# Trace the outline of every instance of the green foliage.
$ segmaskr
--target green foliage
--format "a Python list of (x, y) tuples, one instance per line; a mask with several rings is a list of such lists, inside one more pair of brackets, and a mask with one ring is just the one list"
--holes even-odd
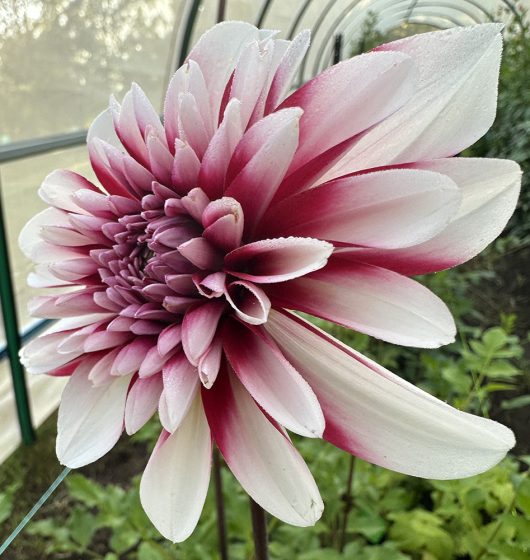
[(369, 11), (363, 21), (361, 31), (359, 35), (359, 40), (352, 50), (351, 57), (361, 53), (369, 51), (375, 47), (385, 42), (385, 36), (378, 28), (379, 19), (376, 13), (372, 11)]
[(12, 512), (14, 503), (14, 496), (16, 492), (20, 487), (21, 483), (14, 483), (9, 486), (4, 492), (0, 493), (0, 529), (3, 523), (8, 520)]
[[(517, 336), (508, 334), (501, 326), (482, 331), (476, 330), (469, 336), (462, 335), (460, 340), (452, 345), (448, 352), (421, 352), (419, 356), (420, 362), (423, 367), (424, 381), (420, 383), (424, 388), (459, 408), (488, 416), (491, 408), (491, 394), (499, 391), (506, 392), (516, 389), (516, 379), (523, 373), (517, 364), (523, 353), (523, 349)], [(510, 407), (510, 401), (506, 401), (506, 407)]]
[[(431, 481), (412, 478), (371, 465), (359, 459), (355, 459), (351, 502), (343, 498), (350, 457), (323, 442), (299, 438), (296, 445), (311, 466), (326, 502), (324, 517), (315, 527), (303, 528), (291, 527), (271, 518), (269, 524), (271, 559), (328, 560), (354, 558), (363, 560), (402, 560), (410, 558), (437, 560), (456, 558), (486, 559), (521, 558), (530, 552), (530, 482), (514, 458), (508, 458), (495, 468), (479, 476), (455, 481)], [(72, 503), (66, 520), (48, 518), (33, 523), (27, 531), (45, 538), (47, 544), (45, 552), (51, 556), (70, 553), (111, 560), (126, 558), (141, 560), (204, 560), (218, 558), (214, 498), (209, 493), (201, 520), (193, 536), (183, 544), (173, 545), (159, 535), (142, 511), (138, 498), (138, 477), (128, 490), (114, 485), (104, 486), (73, 473), (66, 481)], [(248, 500), (226, 468), (222, 471), (230, 544), (230, 558), (236, 560), (251, 558), (252, 546)], [(343, 550), (338, 551), (346, 503), (350, 503)], [(111, 552), (99, 555), (96, 540)]]

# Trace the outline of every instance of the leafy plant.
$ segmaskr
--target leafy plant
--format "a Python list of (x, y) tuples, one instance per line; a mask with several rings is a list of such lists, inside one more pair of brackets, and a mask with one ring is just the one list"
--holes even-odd
[(17, 491), (20, 487), (20, 483), (18, 482), (10, 485), (4, 492), (0, 493), (0, 527), (10, 517), (13, 507), (14, 496)]
[[(525, 473), (520, 472), (517, 460), (509, 458), (487, 473), (467, 479), (454, 481), (429, 481), (407, 477), (355, 459), (355, 465), (351, 511), (346, 524), (346, 546), (340, 552), (337, 545), (344, 513), (344, 477), (350, 458), (335, 448), (308, 440), (295, 442), (312, 467), (327, 505), (323, 518), (315, 527), (302, 529), (285, 525), (272, 518), (269, 522), (271, 559), (298, 558), (302, 560), (352, 558), (370, 560), (401, 560), (409, 558), (436, 559), (467, 558), (492, 560), (496, 558), (522, 558), (530, 552), (530, 481)], [(195, 534), (185, 543), (175, 546), (161, 538), (141, 509), (137, 495), (138, 478), (128, 490), (112, 485), (101, 485), (78, 474), (71, 474), (67, 483), (72, 506), (66, 520), (50, 518), (34, 522), (30, 528), (30, 533), (46, 538), (46, 554), (70, 553), (108, 560), (130, 559), (145, 560), (202, 560), (218, 558), (213, 496), (209, 495), (201, 521)], [(251, 557), (252, 546), (247, 499), (227, 470), (222, 469), (230, 540), (230, 558), (241, 560)]]

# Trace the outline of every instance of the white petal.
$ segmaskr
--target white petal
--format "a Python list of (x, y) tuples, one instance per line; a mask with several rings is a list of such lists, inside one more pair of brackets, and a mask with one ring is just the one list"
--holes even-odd
[(245, 46), (259, 38), (259, 30), (252, 25), (242, 22), (230, 21), (217, 24), (203, 35), (189, 54), (188, 59), (198, 63), (203, 74), (210, 97), (210, 103), (214, 122), (217, 122), (222, 99), (225, 88), (243, 50)]
[(223, 332), (223, 347), (230, 364), (245, 387), (252, 396), (269, 415), (281, 425), (294, 432), (309, 437), (322, 437), (325, 421), (318, 400), (309, 385), (285, 358), (273, 340), (260, 330), (252, 330), (235, 321), (226, 322)]
[(457, 27), (444, 31), (417, 35), (378, 47), (378, 51), (402, 53), (412, 58), (419, 73), (419, 82), (417, 92), (401, 109), (367, 132), (337, 164), (327, 173), (326, 178), (336, 177), (352, 171), (397, 163), (412, 162), (455, 155), (478, 140), (489, 128), (495, 118), (498, 76), (502, 46), (501, 26), (497, 24), (485, 24), (472, 27)]
[(228, 465), (247, 493), (263, 508), (286, 523), (298, 526), (313, 526), (322, 514), (323, 506), (316, 484), (304, 461), (284, 433), (269, 421), (234, 375), (222, 371), (211, 389), (203, 391), (203, 401), (213, 436)]
[(117, 377), (107, 384), (94, 387), (82, 369), (73, 373), (63, 392), (59, 409), (57, 442), (56, 447), (57, 456), (62, 464), (71, 468), (77, 468), (88, 464), (98, 459), (108, 452), (117, 442), (123, 430), (123, 426), (125, 403), (130, 377)]
[(54, 208), (46, 208), (46, 209), (32, 217), (25, 225), (21, 231), (18, 239), (19, 245), (23, 253), (29, 258), (36, 262), (51, 262), (56, 258), (56, 254), (60, 254), (62, 258), (71, 258), (79, 255), (75, 249), (61, 247), (52, 245), (43, 241), (41, 234), (42, 228), (48, 225), (67, 227), (71, 227), (67, 214), (61, 210)]
[(319, 271), (283, 284), (269, 285), (267, 291), (275, 306), (305, 312), (348, 327), (392, 343), (415, 347), (434, 348), (454, 341), (456, 330), (454, 321), (449, 310), (442, 300), (418, 282), (389, 270), (357, 262), (348, 262), (332, 256), (327, 266)]
[(132, 435), (142, 428), (155, 412), (157, 408), (162, 388), (162, 378), (159, 374), (143, 379), (137, 379), (131, 388), (128, 395), (125, 410), (125, 427), (127, 434)]
[(515, 209), (521, 185), (521, 171), (517, 163), (507, 160), (476, 158), (446, 158), (413, 164), (417, 168), (431, 170), (445, 174), (457, 184), (462, 194), (462, 204), (452, 220), (442, 232), (425, 242), (408, 248), (393, 250), (361, 249), (347, 250), (339, 249), (340, 256), (375, 264), (408, 275), (424, 274), (449, 268), (467, 261), (479, 253), (501, 233)]
[(30, 374), (40, 374), (45, 373), (66, 364), (81, 355), (84, 351), (81, 347), (74, 351), (65, 353), (59, 353), (58, 346), (68, 337), (69, 333), (60, 332), (51, 334), (45, 333), (32, 340), (21, 349), (20, 354), (20, 358), (23, 365)]
[(120, 141), (117, 136), (114, 128), (114, 124), (110, 109), (106, 109), (99, 114), (90, 125), (87, 135), (87, 145), (97, 138), (104, 141), (122, 151), (125, 151)]
[(290, 42), (273, 78), (265, 105), (265, 113), (272, 111), (281, 103), (287, 94), (299, 65), (308, 50), (310, 42), (310, 30), (303, 30)]
[(260, 227), (260, 237), (275, 237), (279, 235), (323, 239), (360, 246), (392, 248), (408, 247), (426, 241), (443, 230), (458, 211), (462, 196), (456, 184), (447, 176), (429, 171), (413, 169), (389, 169), (381, 171), (360, 174), (337, 179), (287, 198), (277, 205), (271, 207)]
[(189, 363), (184, 353), (180, 353), (167, 362), (163, 369), (162, 375), (164, 388), (160, 397), (159, 411), (161, 424), (168, 432), (173, 433), (179, 426), (186, 415), (196, 396), (199, 385), (199, 376), (196, 368)]
[(199, 397), (198, 397), (178, 430), (170, 435), (164, 432), (153, 452), (141, 479), (140, 490), (141, 503), (148, 516), (162, 535), (173, 542), (182, 542), (192, 533), (199, 519), (206, 496), (209, 482), (211, 461), (211, 439), (209, 430)]
[(471, 476), (487, 470), (499, 462), (514, 444), (514, 436), (508, 428), (493, 421), (459, 411), (417, 388), (294, 315), (273, 312), (266, 326), (286, 357), (311, 385), (317, 395), (326, 419), (325, 439), (355, 455), (375, 464), (410, 475), (436, 479), (453, 479)]

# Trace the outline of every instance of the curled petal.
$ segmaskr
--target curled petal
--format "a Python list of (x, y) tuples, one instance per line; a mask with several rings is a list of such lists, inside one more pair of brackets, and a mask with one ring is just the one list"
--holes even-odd
[(191, 217), (200, 223), (201, 221), (203, 212), (208, 205), (210, 201), (207, 195), (199, 188), (194, 188), (188, 192), (188, 194), (181, 199), (181, 203)]
[(234, 281), (228, 285), (225, 292), (225, 296), (228, 302), (236, 312), (236, 316), (248, 323), (254, 325), (259, 325), (266, 322), (271, 305), (270, 301), (266, 293), (262, 289), (250, 282), (244, 281)]
[(226, 274), (223, 272), (217, 272), (205, 276), (204, 274), (198, 274), (193, 276), (193, 280), (200, 294), (209, 299), (220, 297), (224, 294), (225, 290)]
[(212, 387), (218, 375), (221, 365), (221, 361), (223, 353), (223, 348), (221, 338), (218, 334), (213, 340), (209, 348), (199, 360), (198, 371), (200, 379), (204, 387), (208, 389)]
[(225, 308), (225, 304), (223, 301), (215, 300), (193, 308), (187, 311), (184, 317), (182, 325), (182, 343), (184, 351), (188, 359), (192, 364), (196, 365), (201, 357), (209, 347), (214, 337), (221, 316)]
[(268, 239), (247, 244), (229, 253), (225, 259), (225, 269), (230, 273), (239, 278), (257, 283), (266, 283), (281, 282), (304, 275), (321, 268), (326, 264), (328, 258), (333, 251), (333, 246), (329, 243), (315, 239), (290, 237), (286, 238)]
[(203, 270), (211, 270), (219, 267), (222, 262), (222, 254), (207, 240), (203, 237), (195, 237), (178, 246), (178, 252), (194, 265)]
[(239, 202), (232, 198), (228, 197), (224, 197), (210, 203), (206, 208), (202, 217), (202, 221), (205, 228), (203, 235), (206, 238), (213, 244), (226, 251), (230, 251), (240, 246), (244, 228), (244, 220), (243, 211)]

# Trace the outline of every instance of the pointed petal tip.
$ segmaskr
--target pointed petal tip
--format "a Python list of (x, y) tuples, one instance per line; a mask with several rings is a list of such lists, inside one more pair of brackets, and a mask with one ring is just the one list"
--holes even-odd
[[(209, 485), (212, 447), (210, 432), (199, 397), (197, 398), (178, 430), (170, 435), (163, 432), (149, 460), (140, 482), (140, 499), (145, 512), (160, 533), (166, 538), (176, 543), (183, 541), (191, 535), (199, 520)], [(168, 463), (172, 465), (172, 469), (167, 468)]]
[[(488, 432), (489, 438), (487, 448), (483, 449), (483, 455), (480, 461), (477, 459), (468, 461), (461, 461), (452, 471), (447, 464), (443, 467), (443, 473), (431, 473), (428, 478), (436, 480), (454, 480), (468, 478), (484, 473), (499, 464), (506, 456), (509, 451), (515, 446), (516, 442), (515, 436), (512, 430), (506, 426), (496, 421), (484, 418), (480, 418), (483, 422), (483, 429)], [(418, 475), (423, 478), (427, 478), (427, 476)]]
[[(292, 314), (274, 312), (267, 326), (269, 332), (279, 345), (283, 353), (313, 387), (326, 417), (326, 430), (324, 438), (340, 448), (373, 463), (407, 475), (430, 479), (447, 480), (470, 477), (490, 469), (501, 461), (516, 441), (510, 429), (496, 422), (458, 410), (422, 391)], [(381, 390), (374, 391), (377, 385)]]

